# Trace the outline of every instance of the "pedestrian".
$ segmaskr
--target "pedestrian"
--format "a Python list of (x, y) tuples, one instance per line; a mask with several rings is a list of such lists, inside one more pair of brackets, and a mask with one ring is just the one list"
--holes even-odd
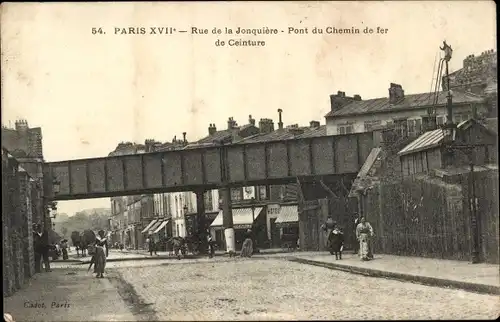
[[(180, 237), (172, 237), (166, 242), (172, 244), (172, 246), (174, 253), (178, 260), (180, 260), (181, 259), (182, 247), (184, 246), (184, 242), (182, 238)], [(181, 250), (181, 253), (178, 252), (180, 252)]]
[(242, 257), (251, 257), (253, 253), (253, 249), (252, 232), (249, 228), (246, 233), (244, 242), (243, 243), (240, 255)]
[(358, 213), (355, 213), (354, 228), (354, 233), (353, 235), (355, 240), (353, 244), (354, 254), (358, 254), (359, 252), (359, 242), (357, 239), (357, 227), (360, 222), (360, 217)]
[(68, 258), (68, 246), (67, 242), (69, 242), (65, 239), (64, 238), (61, 242), (61, 246), (63, 258), (63, 260), (67, 260)]
[(155, 244), (153, 238), (153, 236), (149, 235), (149, 236), (146, 240), (146, 242), (148, 246), (148, 250), (150, 254), (151, 257), (155, 251)]
[(359, 242), (359, 255), (362, 260), (365, 261), (373, 259), (373, 254), (371, 250), (371, 239), (374, 235), (373, 229), (369, 222), (367, 222), (365, 218), (361, 216), (360, 222), (356, 228), (356, 236)]
[(34, 225), (33, 237), (34, 241), (35, 261), (35, 270), (37, 273), (41, 272), (42, 262), (44, 263), (46, 272), (51, 272), (49, 257), (49, 238), (48, 233), (46, 229), (42, 230), (41, 224)]
[(207, 241), (209, 249), (209, 258), (215, 257), (214, 256), (214, 243), (211, 235), (208, 231), (207, 234)]
[(337, 225), (335, 225), (335, 226), (331, 233), (329, 237), (330, 248), (330, 252), (332, 255), (335, 254), (336, 260), (342, 259), (342, 254), (344, 241), (344, 237), (343, 232), (339, 229)]
[(333, 219), (331, 215), (328, 215), (326, 222), (321, 226), (322, 229), (325, 233), (327, 238), (326, 239), (326, 248), (329, 249), (330, 249), (331, 245), (330, 244), (330, 240), (329, 238), (334, 227), (335, 227), (336, 223)]
[(96, 236), (95, 249), (95, 272), (97, 273), (96, 277), (99, 278), (103, 278), (104, 276), (103, 275), (106, 263), (107, 251), (108, 245), (107, 238), (106, 238), (104, 230), (100, 230), (98, 233), (98, 236)]

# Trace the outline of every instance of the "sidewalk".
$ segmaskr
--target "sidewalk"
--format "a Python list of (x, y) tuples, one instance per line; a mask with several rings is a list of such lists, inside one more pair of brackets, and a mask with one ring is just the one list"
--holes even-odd
[(375, 254), (375, 259), (371, 261), (361, 261), (357, 255), (349, 254), (344, 254), (342, 260), (335, 260), (335, 257), (323, 251), (321, 254), (296, 253), (286, 258), (291, 261), (345, 271), (353, 273), (376, 277), (381, 277), (409, 281), (434, 286), (457, 288), (481, 293), (496, 294), (500, 294), (500, 274), (499, 265), (489, 264), (472, 264), (468, 262), (427, 258), (398, 256), (392, 255)]
[[(256, 256), (262, 255), (279, 254), (294, 254), (297, 252), (287, 252), (283, 250), (280, 248), (275, 248), (271, 249), (261, 249), (259, 254), (256, 254)], [(110, 250), (110, 255), (112, 251), (115, 253), (121, 253), (125, 254), (128, 253), (137, 254), (141, 254), (149, 256), (149, 251), (145, 250), (125, 250), (121, 251), (113, 249), (113, 250)], [(157, 255), (161, 257), (174, 257), (167, 251), (159, 251), (158, 250)], [(215, 252), (215, 256), (225, 256), (226, 252), (222, 250), (216, 250)]]
[(86, 269), (78, 268), (66, 269), (54, 268), (53, 272), (36, 274), (27, 285), (10, 297), (4, 298), (4, 312), (12, 315), (15, 321), (131, 321), (135, 320), (134, 316), (120, 296), (117, 290), (107, 278), (101, 279), (92, 278), (92, 275), (86, 273)]

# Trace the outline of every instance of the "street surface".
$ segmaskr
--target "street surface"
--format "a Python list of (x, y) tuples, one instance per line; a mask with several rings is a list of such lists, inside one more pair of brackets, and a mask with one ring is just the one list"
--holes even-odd
[[(175, 260), (137, 258), (107, 263), (105, 279), (96, 279), (87, 269), (88, 265), (65, 262), (53, 263), (53, 272), (37, 274), (31, 284), (13, 296), (4, 300), (5, 312), (11, 313), (17, 321), (104, 321), (205, 320), (301, 320), (406, 319), (495, 319), (500, 313), (499, 296), (487, 295), (378, 278), (373, 278), (289, 261), (283, 254), (249, 259), (223, 257)], [(48, 307), (54, 302), (72, 307), (50, 308), (26, 308), (25, 303), (45, 303)], [(123, 255), (122, 259), (131, 258), (131, 255)]]
[(218, 258), (212, 259), (161, 262), (154, 266), (154, 261), (117, 262), (109, 264), (110, 271), (116, 272), (124, 281), (133, 286), (136, 293), (149, 308), (154, 311), (158, 320), (255, 320), (340, 319), (493, 319), (499, 315), (499, 296), (477, 294), (459, 290), (453, 290), (383, 279), (366, 277), (318, 267), (289, 262), (279, 258), (261, 259), (237, 259)]

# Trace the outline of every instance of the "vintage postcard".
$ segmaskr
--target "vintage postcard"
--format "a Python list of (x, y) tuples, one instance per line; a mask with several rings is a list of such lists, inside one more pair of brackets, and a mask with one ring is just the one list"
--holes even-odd
[(387, 1), (159, 2), (73, 2), (28, 3), (2, 2), (1, 6), (1, 69), (3, 269), (4, 321), (314, 320), (495, 319), (500, 315), (496, 3), (492, 1)]

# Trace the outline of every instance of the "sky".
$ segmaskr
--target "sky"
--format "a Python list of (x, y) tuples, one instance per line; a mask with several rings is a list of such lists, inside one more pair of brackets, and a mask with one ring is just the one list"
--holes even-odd
[[(468, 55), (496, 48), (495, 2), (490, 1), (415, 1), (391, 2), (263, 2), (211, 3), (205, 2), (161, 3), (3, 3), (1, 8), (2, 88), (2, 125), (13, 125), (16, 119), (26, 119), (31, 127), (42, 127), (44, 156), (47, 161), (106, 156), (122, 141), (143, 142), (147, 139), (169, 141), (187, 131), (187, 140), (195, 140), (207, 135), (209, 123), (215, 123), (218, 129), (226, 128), (228, 117), (233, 117), (240, 125), (246, 124), (250, 113), (255, 119), (272, 118), (277, 122), (277, 108), (283, 109), (284, 124), (307, 124), (312, 120), (324, 121), (324, 115), (330, 110), (329, 95), (343, 90), (349, 96), (359, 94), (364, 99), (387, 96), (390, 82), (401, 84), (406, 93), (430, 92), (436, 58), (441, 54), (439, 48), (445, 39), (454, 50), (449, 72), (461, 68), (463, 59)], [(59, 203), (59, 211), (71, 214), (82, 209), (109, 206), (109, 198)], [(257, 36), (212, 34), (213, 28), (270, 28), (278, 30), (278, 34)], [(121, 34), (122, 28), (131, 28), (170, 27), (189, 32), (168, 35)], [(215, 47), (216, 39), (226, 42), (230, 39), (264, 40), (265, 47)], [(324, 29), (329, 26), (337, 28), (360, 28), (361, 34), (311, 34), (313, 27)], [(288, 34), (288, 27), (308, 29), (309, 34)], [(208, 30), (208, 34), (191, 34), (191, 27)], [(388, 28), (387, 34), (376, 33), (377, 27)], [(105, 34), (92, 34), (92, 28), (101, 28)], [(374, 29), (372, 34), (362, 33), (366, 27)]]

